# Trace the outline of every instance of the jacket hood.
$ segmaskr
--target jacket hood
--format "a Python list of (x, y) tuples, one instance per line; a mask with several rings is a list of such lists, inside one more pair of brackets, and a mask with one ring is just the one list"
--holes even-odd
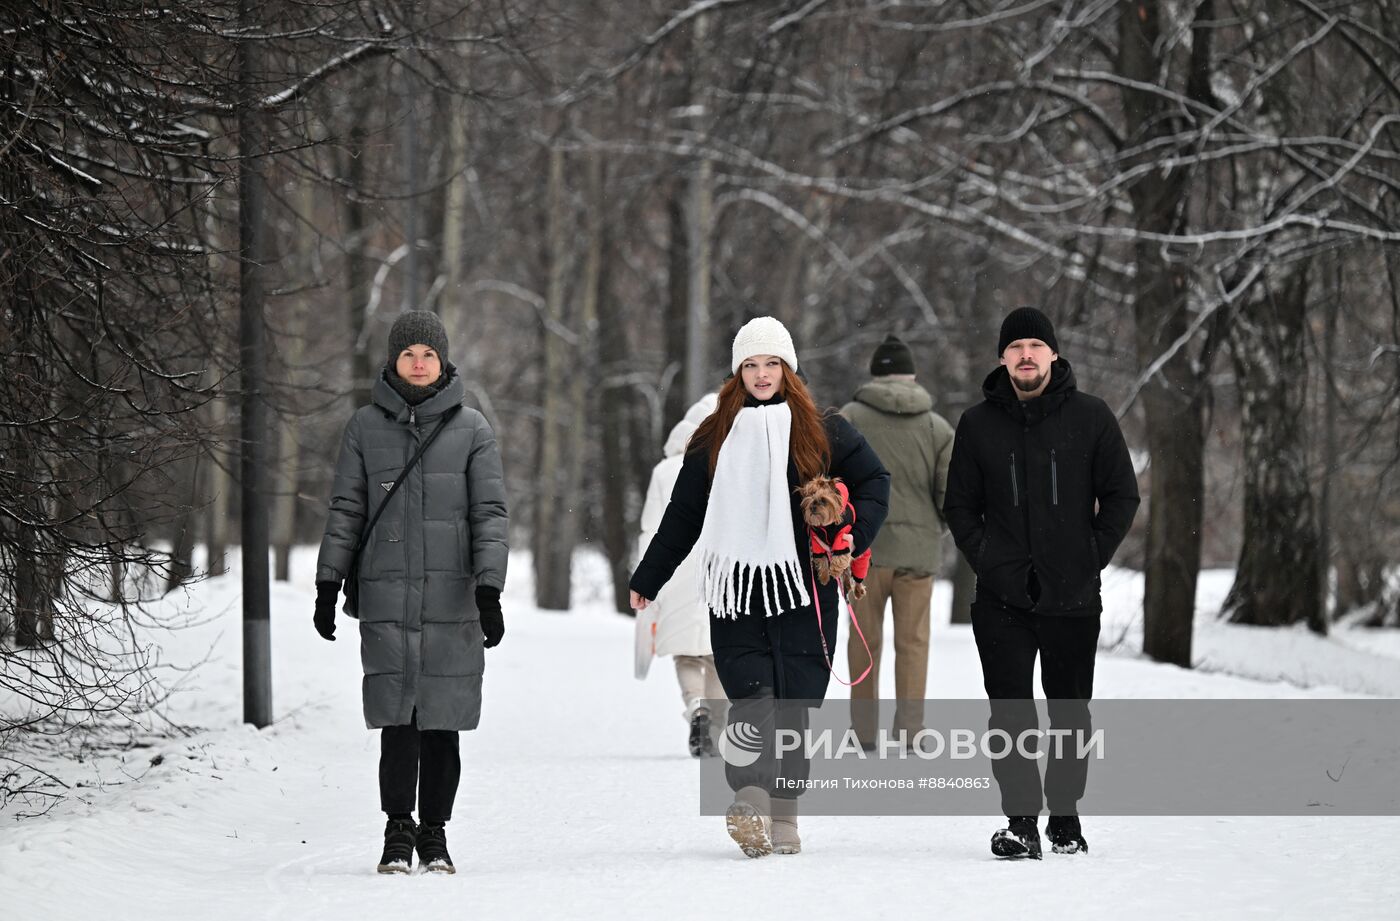
[(665, 457), (669, 457), (683, 454), (690, 438), (703, 420), (713, 412), (717, 404), (717, 394), (711, 393), (702, 397), (688, 409), (683, 419), (674, 425), (668, 436), (663, 449)]
[(1037, 398), (1022, 402), (1016, 395), (1006, 366), (999, 366), (985, 378), (983, 385), (983, 396), (988, 402), (996, 404), (1011, 412), (1024, 413), (1025, 420), (1030, 424), (1038, 422), (1059, 406), (1070, 393), (1076, 391), (1077, 387), (1072, 367), (1066, 359), (1059, 358), (1051, 366), (1050, 380), (1044, 392)]
[(886, 413), (905, 415), (915, 415), (929, 412), (933, 407), (932, 397), (924, 387), (914, 381), (906, 380), (876, 379), (861, 386), (854, 395), (854, 400)]
[(413, 407), (394, 388), (387, 379), (387, 371), (382, 368), (372, 390), (371, 402), (400, 422), (407, 423), (410, 417), (410, 408), (414, 409), (417, 420), (426, 420), (439, 415), (454, 406), (461, 404), (465, 396), (465, 386), (454, 365), (448, 363), (443, 371), (448, 380), (439, 392)]

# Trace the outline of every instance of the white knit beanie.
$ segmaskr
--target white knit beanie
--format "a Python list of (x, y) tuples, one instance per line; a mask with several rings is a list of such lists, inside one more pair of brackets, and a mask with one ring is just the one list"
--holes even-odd
[(797, 371), (798, 363), (792, 339), (788, 331), (780, 321), (770, 316), (753, 318), (740, 329), (734, 340), (732, 350), (732, 373), (737, 374), (744, 360), (756, 355), (775, 355), (784, 360), (791, 370)]

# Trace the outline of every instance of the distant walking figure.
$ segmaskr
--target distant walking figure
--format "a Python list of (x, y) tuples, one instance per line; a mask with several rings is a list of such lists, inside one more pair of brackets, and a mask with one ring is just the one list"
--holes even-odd
[[(716, 755), (711, 724), (724, 718), (725, 712), (713, 713), (704, 701), (723, 701), (725, 696), (715, 668), (710, 639), (708, 610), (699, 594), (697, 554), (690, 554), (645, 612), (639, 615), (637, 627), (647, 634), (641, 639), (653, 645), (653, 655), (673, 655), (676, 674), (685, 708), (683, 715), (689, 726), (688, 750), (695, 757)], [(702, 421), (714, 411), (717, 396), (712, 393), (695, 402), (671, 431), (663, 448), (665, 457), (654, 467), (642, 510), (639, 552), (644, 555), (657, 530), (679, 474), (688, 442)]]
[[(931, 604), (935, 576), (941, 566), (944, 525), (942, 509), (954, 438), (953, 426), (933, 410), (933, 398), (915, 379), (914, 355), (905, 343), (891, 334), (874, 352), (870, 365), (871, 381), (862, 385), (841, 411), (870, 444), (891, 474), (890, 513), (873, 545), (873, 567), (866, 581), (867, 593), (854, 603), (854, 612), (873, 659), (870, 679), (851, 688), (853, 729), (864, 748), (876, 745), (879, 667), (887, 601), (892, 603), (896, 706), (891, 729), (896, 739), (902, 734), (907, 746), (923, 728), (923, 708), (928, 670)], [(848, 642), (848, 662), (853, 675), (866, 664), (865, 646), (853, 630)]]

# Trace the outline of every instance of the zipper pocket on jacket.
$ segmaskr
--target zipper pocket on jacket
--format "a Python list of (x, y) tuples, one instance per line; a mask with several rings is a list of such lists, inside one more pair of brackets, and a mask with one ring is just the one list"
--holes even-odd
[(1013, 499), (1013, 506), (1019, 506), (1019, 499), (1015, 460), (1015, 455), (1013, 451), (1010, 454), (1010, 469)]
[(1058, 505), (1057, 461), (1056, 460), (1056, 453), (1053, 448), (1050, 453), (1051, 457), (1052, 487), (1052, 505)]

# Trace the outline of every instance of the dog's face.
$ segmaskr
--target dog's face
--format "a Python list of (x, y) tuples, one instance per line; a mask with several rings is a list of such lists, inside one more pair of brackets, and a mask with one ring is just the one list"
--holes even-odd
[(832, 479), (827, 477), (816, 477), (799, 487), (797, 492), (801, 498), (801, 510), (806, 523), (815, 527), (822, 527), (834, 524), (841, 520), (844, 507), (844, 502)]

